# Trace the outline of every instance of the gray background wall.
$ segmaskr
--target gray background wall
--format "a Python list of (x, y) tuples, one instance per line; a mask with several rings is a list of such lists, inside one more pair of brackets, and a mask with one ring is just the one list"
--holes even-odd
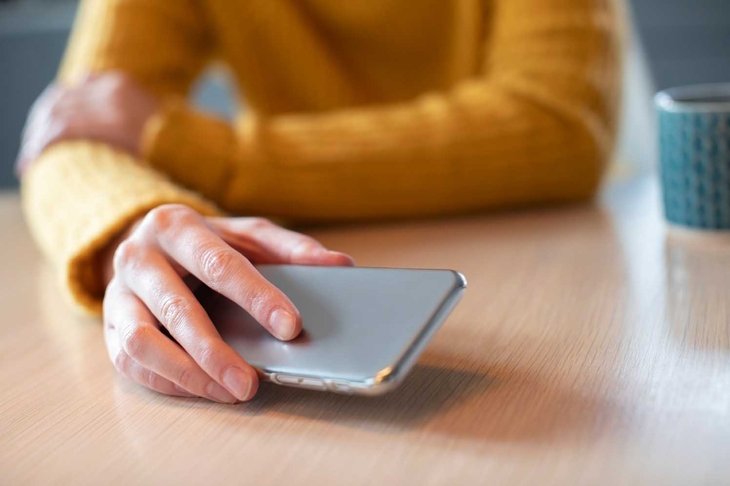
[(0, 3), (0, 187), (14, 186), (16, 182), (12, 168), (17, 153), (20, 134), (29, 108), (35, 98), (54, 76), (67, 39), (69, 26), (73, 18), (75, 2), (61, 1), (34, 1), (29, 2), (11, 1)]
[[(75, 8), (76, 0), (0, 0), (0, 188), (17, 186), (12, 168), (18, 148), (18, 142), (27, 111), (33, 101), (55, 74), (68, 34)], [(659, 89), (675, 85), (704, 82), (730, 81), (730, 0), (632, 0), (634, 16), (647, 58), (654, 86)], [(203, 83), (195, 96), (201, 105), (224, 114), (232, 112), (224, 83), (214, 79)]]
[(730, 0), (632, 0), (632, 4), (644, 47), (657, 89), (686, 84), (710, 82), (730, 81)]
[[(18, 149), (20, 137), (28, 110), (37, 96), (55, 76), (65, 47), (76, 9), (77, 0), (0, 0), (0, 189), (17, 187), (17, 180), (14, 175), (13, 168)], [(210, 73), (198, 85), (193, 95), (196, 104), (223, 117), (230, 117), (235, 111), (236, 96), (229, 90), (225, 79), (217, 73)]]

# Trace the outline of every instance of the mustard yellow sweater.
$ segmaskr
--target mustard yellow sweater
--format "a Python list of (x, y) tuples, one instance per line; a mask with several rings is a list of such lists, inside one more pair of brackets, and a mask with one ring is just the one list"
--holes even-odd
[[(60, 143), (48, 149), (25, 176), (22, 189), (27, 220), (41, 248), (58, 267), (75, 300), (89, 310), (99, 311), (102, 293), (95, 256), (128, 223), (152, 207), (167, 202), (182, 202), (209, 214), (221, 208), (232, 213), (266, 215), (292, 221), (327, 221), (448, 214), (506, 206), (589, 198), (595, 191), (613, 143), (619, 75), (616, 5), (610, 0), (83, 0), (59, 79), (69, 84), (89, 71), (124, 70), (165, 100), (165, 108), (146, 126), (143, 161), (106, 147), (84, 140)], [(228, 68), (247, 109), (231, 124), (191, 108), (184, 100), (197, 76), (214, 60)]]

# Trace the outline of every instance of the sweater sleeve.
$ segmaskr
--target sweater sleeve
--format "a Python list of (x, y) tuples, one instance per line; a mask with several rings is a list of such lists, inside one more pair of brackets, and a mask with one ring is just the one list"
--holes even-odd
[[(287, 114), (247, 119), (240, 129), (193, 110), (181, 103), (172, 105), (150, 125), (145, 153), (152, 164), (175, 179), (206, 194), (219, 194), (226, 208), (298, 220), (331, 220), (441, 214), (498, 207), (589, 198), (595, 193), (613, 144), (619, 93), (619, 42), (615, 2), (608, 0), (495, 0), (490, 15), (492, 22), (486, 33), (482, 73), (443, 92), (432, 92), (403, 103), (360, 107), (310, 114)], [(193, 170), (198, 160), (206, 160), (214, 176), (197, 179)]]
[[(31, 232), (48, 259), (54, 263), (72, 300), (82, 309), (95, 313), (100, 312), (103, 293), (97, 256), (126, 226), (152, 208), (165, 203), (186, 204), (205, 214), (218, 214), (216, 207), (198, 195), (181, 187), (142, 162), (102, 144), (79, 140), (59, 143), (46, 150), (24, 175), (21, 186), (24, 210)], [(69, 83), (90, 72), (117, 69), (124, 70), (160, 97), (169, 98), (183, 95), (206, 59), (206, 41), (192, 3), (187, 0), (85, 0), (81, 5), (59, 76), (60, 83)]]

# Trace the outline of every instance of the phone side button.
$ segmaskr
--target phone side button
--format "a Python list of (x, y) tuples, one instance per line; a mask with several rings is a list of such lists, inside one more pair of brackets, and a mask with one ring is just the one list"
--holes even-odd
[(325, 383), (318, 379), (304, 378), (299, 381), (299, 386), (310, 389), (319, 390), (327, 390)]
[(325, 384), (320, 380), (312, 378), (299, 377), (287, 375), (276, 374), (274, 378), (275, 382), (284, 385), (293, 386), (311, 389), (322, 390), (326, 390), (327, 388)]
[(335, 392), (347, 394), (352, 394), (353, 391), (349, 384), (345, 382), (333, 381), (328, 381), (328, 386), (330, 390)]

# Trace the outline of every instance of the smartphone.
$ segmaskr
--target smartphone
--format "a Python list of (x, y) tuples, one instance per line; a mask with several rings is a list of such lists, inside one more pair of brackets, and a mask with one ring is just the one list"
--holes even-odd
[(457, 303), (466, 287), (466, 280), (461, 273), (451, 270), (275, 265), (258, 265), (261, 274), (285, 293), (297, 307), (302, 316), (303, 332), (292, 341), (282, 342), (273, 337), (244, 310), (221, 296), (215, 296), (203, 303), (224, 340), (253, 366), (258, 369), (263, 379), (282, 385), (349, 394), (378, 395), (397, 387), (404, 379), (429, 341)]

